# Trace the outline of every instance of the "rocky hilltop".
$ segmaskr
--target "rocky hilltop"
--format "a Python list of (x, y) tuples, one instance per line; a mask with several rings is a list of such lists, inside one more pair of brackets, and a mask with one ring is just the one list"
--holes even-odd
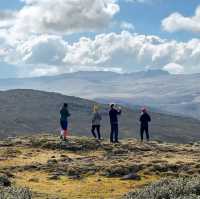
[(21, 199), (37, 198), (62, 199), (75, 199), (79, 198), (84, 199), (116, 199), (121, 198), (130, 199), (134, 198), (139, 199), (149, 199), (162, 198), (166, 199), (177, 198), (197, 198), (200, 193), (200, 181), (199, 177), (200, 169), (200, 143), (180, 144), (174, 144), (157, 142), (153, 141), (146, 143), (141, 143), (135, 139), (129, 139), (123, 140), (118, 144), (111, 144), (105, 140), (100, 142), (94, 139), (85, 137), (71, 137), (65, 142), (61, 142), (57, 136), (47, 135), (12, 138), (0, 141), (0, 198)]

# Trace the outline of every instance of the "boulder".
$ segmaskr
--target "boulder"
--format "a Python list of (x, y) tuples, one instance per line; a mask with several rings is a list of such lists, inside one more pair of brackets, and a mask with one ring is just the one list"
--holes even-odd
[(129, 173), (131, 174), (126, 175), (121, 178), (121, 180), (139, 180), (137, 181), (141, 180), (141, 177), (137, 174), (133, 173)]

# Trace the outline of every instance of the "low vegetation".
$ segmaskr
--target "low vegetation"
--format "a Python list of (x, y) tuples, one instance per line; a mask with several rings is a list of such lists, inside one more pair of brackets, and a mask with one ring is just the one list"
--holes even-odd
[[(191, 180), (191, 190), (197, 187), (196, 191), (189, 193), (189, 195), (193, 194), (197, 194), (199, 178), (194, 178), (194, 176), (198, 176), (200, 172), (200, 143), (182, 144), (174, 144), (153, 142), (145, 143), (141, 143), (134, 139), (123, 140), (120, 144), (111, 144), (105, 140), (100, 142), (94, 139), (85, 137), (70, 137), (67, 142), (61, 142), (57, 136), (47, 135), (24, 137), (7, 139), (9, 140), (0, 141), (0, 183), (2, 194), (8, 193), (9, 189), (15, 191), (16, 195), (24, 199), (29, 197), (41, 199), (47, 198), (52, 199), (56, 198), (63, 199), (73, 198), (90, 199), (97, 199), (101, 198), (110, 199), (120, 199), (131, 190), (135, 191), (125, 196), (127, 198), (147, 198), (152, 199), (157, 195), (161, 194), (161, 198), (168, 199), (176, 199), (171, 196), (164, 198), (164, 191), (159, 186), (168, 187), (166, 193), (179, 193), (186, 197), (188, 196), (181, 193), (184, 187), (178, 186), (185, 183), (189, 188)], [(172, 179), (179, 178), (181, 179), (177, 181)], [(151, 182), (156, 184), (148, 186)], [(24, 193), (27, 196), (19, 195)], [(160, 179), (167, 178), (164, 180)]]
[(164, 179), (149, 186), (143, 189), (127, 194), (128, 195), (123, 198), (126, 199), (196, 199), (200, 198), (200, 177), (185, 177), (187, 178), (169, 179)]
[(9, 187), (0, 187), (0, 199), (31, 199), (32, 197), (32, 195), (29, 189), (25, 188), (21, 188)]

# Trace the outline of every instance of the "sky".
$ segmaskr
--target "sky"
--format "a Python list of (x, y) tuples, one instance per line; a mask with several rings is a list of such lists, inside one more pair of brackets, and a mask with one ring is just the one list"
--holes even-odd
[(200, 73), (200, 4), (199, 0), (53, 0), (7, 0), (0, 2), (0, 78), (19, 77), (26, 77), (50, 75), (54, 75), (71, 72), (82, 71), (111, 71), (125, 73), (155, 69), (160, 69), (165, 70), (173, 74), (181, 74)]

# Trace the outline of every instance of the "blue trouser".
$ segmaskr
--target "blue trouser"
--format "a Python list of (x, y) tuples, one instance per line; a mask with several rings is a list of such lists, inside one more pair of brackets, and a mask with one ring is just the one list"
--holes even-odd
[(141, 126), (140, 131), (141, 136), (141, 140), (143, 140), (143, 139), (144, 131), (146, 135), (146, 139), (149, 140), (150, 139), (148, 126)]
[(111, 129), (110, 138), (110, 142), (118, 142), (118, 124), (116, 123), (112, 124), (111, 122)]

